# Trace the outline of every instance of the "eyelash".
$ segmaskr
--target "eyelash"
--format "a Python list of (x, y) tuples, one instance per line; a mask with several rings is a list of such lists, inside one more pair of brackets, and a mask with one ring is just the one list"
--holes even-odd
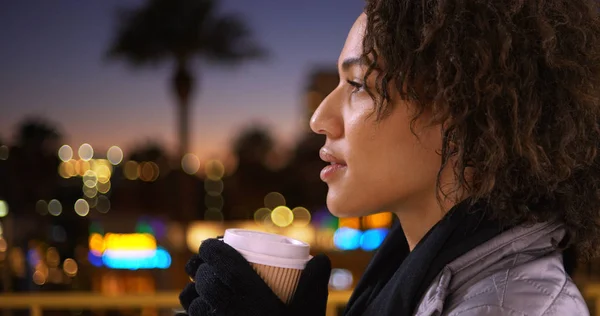
[(364, 88), (364, 84), (349, 80), (347, 80), (347, 83), (353, 87), (353, 89), (352, 93), (356, 93), (362, 91)]

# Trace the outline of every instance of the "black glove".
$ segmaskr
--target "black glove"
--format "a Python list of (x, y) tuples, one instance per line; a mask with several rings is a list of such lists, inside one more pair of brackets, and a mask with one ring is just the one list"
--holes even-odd
[(195, 282), (187, 285), (180, 295), (180, 301), (190, 316), (206, 316), (211, 315), (228, 316), (232, 315), (265, 316), (284, 316), (325, 315), (328, 293), (328, 286), (331, 269), (331, 265), (327, 256), (323, 255), (316, 256), (309, 261), (300, 277), (299, 283), (293, 298), (289, 305), (284, 304), (273, 292), (260, 277), (242, 255), (230, 246), (217, 239), (210, 239), (203, 242), (200, 248), (199, 255), (193, 257), (186, 266), (186, 272), (194, 277)]

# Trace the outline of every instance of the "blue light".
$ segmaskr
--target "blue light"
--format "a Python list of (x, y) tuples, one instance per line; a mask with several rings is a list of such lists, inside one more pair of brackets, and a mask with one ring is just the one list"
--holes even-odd
[(95, 255), (91, 250), (89, 253), (88, 251), (88, 260), (93, 266), (98, 267), (102, 267), (102, 257), (100, 256)]
[(367, 251), (371, 251), (376, 249), (380, 246), (387, 235), (389, 230), (384, 228), (378, 229), (373, 229), (365, 231), (362, 235), (360, 239), (360, 245), (363, 250)]
[(345, 227), (343, 227), (336, 230), (334, 234), (334, 244), (338, 249), (343, 250), (353, 250), (357, 249), (360, 245), (361, 238), (362, 232), (358, 230)]
[(110, 252), (103, 253), (102, 259), (103, 263), (109, 268), (114, 269), (126, 269), (130, 270), (147, 269), (166, 269), (170, 267), (172, 259), (169, 253), (163, 248), (159, 247), (152, 255), (145, 257), (134, 256), (130, 257), (116, 256), (110, 256)]

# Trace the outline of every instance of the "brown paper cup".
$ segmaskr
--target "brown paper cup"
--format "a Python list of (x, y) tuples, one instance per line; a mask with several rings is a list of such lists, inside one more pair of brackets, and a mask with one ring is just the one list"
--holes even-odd
[(282, 301), (286, 304), (290, 302), (294, 294), (299, 281), (300, 276), (303, 270), (297, 269), (282, 268), (260, 264), (250, 263), (254, 269), (265, 282)]

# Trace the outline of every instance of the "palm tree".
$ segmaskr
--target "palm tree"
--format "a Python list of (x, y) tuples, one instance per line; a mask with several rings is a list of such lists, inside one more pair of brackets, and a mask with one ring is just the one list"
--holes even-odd
[(216, 0), (149, 0), (144, 7), (120, 11), (118, 33), (108, 52), (108, 58), (123, 58), (135, 66), (145, 66), (167, 61), (173, 61), (172, 88), (177, 99), (179, 150), (179, 159), (189, 151), (189, 124), (190, 100), (195, 83), (192, 65), (197, 57), (202, 57), (211, 62), (229, 65), (236, 65), (240, 62), (265, 56), (264, 51), (252, 40), (250, 30), (239, 16), (218, 14), (216, 7)]

